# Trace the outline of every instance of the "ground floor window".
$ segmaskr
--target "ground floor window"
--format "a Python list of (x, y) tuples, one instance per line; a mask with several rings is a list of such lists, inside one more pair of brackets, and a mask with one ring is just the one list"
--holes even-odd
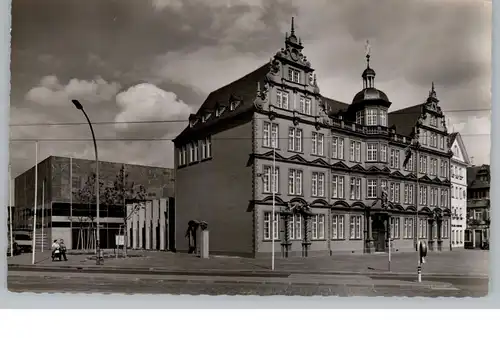
[(390, 220), (390, 228), (391, 238), (400, 238), (400, 218), (398, 217), (391, 217)]
[(263, 233), (264, 240), (271, 240), (271, 224), (273, 223), (274, 234), (274, 238), (275, 240), (279, 238), (278, 233), (279, 235), (278, 226), (278, 215), (276, 212), (274, 218), (274, 223), (272, 217), (272, 212), (265, 212), (264, 215), (264, 226)]
[(427, 238), (427, 220), (425, 219), (419, 219), (418, 232), (419, 238)]
[(438, 237), (438, 231), (437, 226), (435, 222), (433, 222), (431, 226), (432, 236), (433, 239), (437, 239)]
[(362, 216), (358, 216), (352, 215), (350, 217), (350, 239), (361, 239), (362, 227)]
[(443, 220), (442, 223), (442, 230), (441, 237), (444, 238), (448, 238), (449, 226), (449, 220)]
[[(96, 244), (96, 227), (71, 227), (72, 249), (79, 250), (87, 250), (94, 249)], [(123, 234), (124, 230), (122, 227), (121, 232), (118, 225), (107, 226), (101, 224), (101, 228), (99, 231), (99, 238), (100, 242), (99, 245), (101, 249), (111, 249), (116, 248), (116, 235)]]
[(345, 229), (344, 216), (342, 215), (333, 215), (332, 218), (332, 239), (344, 239), (345, 237)]
[(293, 215), (290, 220), (289, 223), (289, 238), (292, 240), (299, 240), (302, 238), (301, 235), (302, 220), (300, 215)]
[(325, 215), (321, 214), (320, 214), (313, 216), (312, 221), (311, 233), (313, 241), (314, 240), (320, 240), (325, 239)]
[(404, 221), (404, 226), (403, 235), (405, 239), (409, 239), (413, 238), (413, 218), (405, 218)]

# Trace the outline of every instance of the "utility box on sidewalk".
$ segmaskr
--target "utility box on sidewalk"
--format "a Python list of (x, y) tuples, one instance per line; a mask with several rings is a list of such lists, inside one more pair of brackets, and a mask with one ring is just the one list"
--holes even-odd
[(200, 250), (201, 248), (200, 257), (203, 258), (209, 258), (209, 232), (208, 230), (205, 230), (201, 231), (201, 237)]

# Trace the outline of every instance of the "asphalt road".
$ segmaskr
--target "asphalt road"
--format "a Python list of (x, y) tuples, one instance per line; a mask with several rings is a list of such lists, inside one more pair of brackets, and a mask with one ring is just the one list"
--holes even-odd
[[(416, 297), (479, 297), (486, 296), (488, 291), (488, 280), (484, 278), (458, 277), (427, 277), (431, 280), (453, 284), (453, 288), (439, 289), (416, 287), (408, 285), (326, 285), (292, 284), (261, 282), (263, 283), (230, 282), (222, 280), (202, 280), (180, 281), (164, 280), (160, 278), (148, 278), (133, 276), (123, 276), (84, 274), (76, 276), (64, 276), (64, 274), (44, 274), (46, 275), (16, 273), (8, 275), (8, 289), (12, 292), (65, 293), (98, 293), (109, 294), (113, 293), (132, 294), (145, 294), (234, 295), (256, 295), (267, 296), (271, 295), (324, 296), (383, 296)], [(373, 279), (383, 280), (384, 278), (394, 280), (395, 277), (369, 276)], [(398, 277), (399, 280), (413, 281), (412, 277)]]

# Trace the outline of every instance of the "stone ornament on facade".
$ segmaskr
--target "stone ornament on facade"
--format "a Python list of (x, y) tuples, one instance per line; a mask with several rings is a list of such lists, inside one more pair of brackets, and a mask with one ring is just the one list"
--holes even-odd
[(257, 90), (256, 97), (254, 100), (254, 105), (257, 109), (261, 110), (264, 108), (264, 104), (268, 102), (268, 98), (269, 84), (265, 82), (264, 83), (264, 87), (262, 91), (260, 82), (257, 82)]

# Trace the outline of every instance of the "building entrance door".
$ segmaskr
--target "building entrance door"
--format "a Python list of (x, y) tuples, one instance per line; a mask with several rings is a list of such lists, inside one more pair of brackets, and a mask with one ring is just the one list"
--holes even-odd
[(386, 237), (384, 225), (382, 221), (375, 221), (377, 222), (373, 222), (373, 226), (372, 235), (374, 242), (375, 252), (385, 252), (385, 237)]
[(482, 246), (482, 231), (480, 230), (475, 230), (475, 248), (481, 248)]

